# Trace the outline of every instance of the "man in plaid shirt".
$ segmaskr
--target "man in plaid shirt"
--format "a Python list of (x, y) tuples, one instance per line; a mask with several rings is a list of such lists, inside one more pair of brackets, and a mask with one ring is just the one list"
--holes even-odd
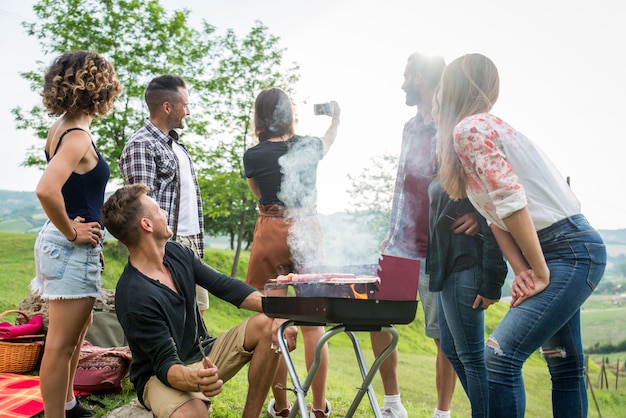
[[(204, 254), (202, 202), (194, 167), (188, 152), (181, 142), (175, 129), (185, 129), (184, 118), (190, 114), (188, 90), (185, 81), (181, 77), (170, 75), (163, 75), (153, 79), (146, 89), (145, 98), (150, 114), (146, 119), (143, 127), (136, 131), (125, 146), (119, 161), (119, 165), (125, 184), (145, 183), (150, 189), (150, 196), (156, 200), (161, 208), (168, 213), (168, 224), (173, 232), (173, 239), (192, 249), (197, 256), (202, 259)], [(203, 315), (208, 308), (208, 292), (203, 288), (197, 286), (198, 305)]]

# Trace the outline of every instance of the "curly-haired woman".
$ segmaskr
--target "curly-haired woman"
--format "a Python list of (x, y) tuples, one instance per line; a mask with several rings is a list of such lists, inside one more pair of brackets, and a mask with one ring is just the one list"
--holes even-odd
[(110, 175), (109, 166), (97, 150), (89, 130), (92, 120), (106, 115), (113, 107), (113, 101), (122, 91), (112, 64), (96, 52), (78, 51), (64, 54), (56, 58), (45, 74), (42, 95), (44, 104), (50, 115), (58, 117), (49, 129), (45, 147), (45, 153), (48, 164), (36, 188), (37, 195), (48, 218), (37, 238), (35, 245), (36, 276), (30, 287), (49, 302), (49, 322), (45, 349), (40, 371), (41, 388), (46, 418), (92, 416), (94, 412), (78, 404), (73, 394), (73, 381), (83, 339), (91, 323), (91, 312), (96, 298), (100, 295), (103, 261), (101, 253), (103, 233), (100, 218), (100, 210), (103, 203), (105, 188)]

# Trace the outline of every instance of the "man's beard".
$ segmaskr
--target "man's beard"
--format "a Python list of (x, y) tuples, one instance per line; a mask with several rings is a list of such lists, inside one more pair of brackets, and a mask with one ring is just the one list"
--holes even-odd
[(422, 96), (419, 91), (416, 85), (415, 87), (410, 90), (406, 93), (406, 104), (409, 106), (417, 106), (421, 104), (422, 102)]

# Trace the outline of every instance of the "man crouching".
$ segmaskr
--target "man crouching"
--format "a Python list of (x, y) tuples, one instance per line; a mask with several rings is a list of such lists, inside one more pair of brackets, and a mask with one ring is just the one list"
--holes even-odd
[[(243, 282), (220, 273), (203, 263), (192, 251), (180, 244), (169, 240), (172, 234), (168, 226), (166, 213), (148, 194), (149, 188), (141, 183), (118, 189), (102, 207), (103, 222), (107, 230), (128, 248), (130, 256), (116, 287), (115, 303), (117, 316), (127, 338), (132, 354), (130, 377), (141, 403), (157, 417), (207, 417), (211, 399), (222, 391), (223, 384), (235, 375), (249, 361), (248, 379), (249, 387), (243, 417), (258, 417), (273, 379), (278, 361), (276, 334), (284, 320), (273, 320), (262, 314), (255, 315), (215, 338), (209, 335), (196, 304), (195, 285), (200, 285), (216, 296), (240, 308), (262, 313), (262, 294)], [(285, 333), (289, 349), (295, 349), (297, 330), (292, 326)]]

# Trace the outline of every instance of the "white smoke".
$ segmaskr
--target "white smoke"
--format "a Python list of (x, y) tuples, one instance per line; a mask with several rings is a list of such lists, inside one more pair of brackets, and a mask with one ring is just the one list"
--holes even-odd
[(319, 215), (324, 238), (324, 248), (326, 256), (326, 263), (330, 266), (347, 266), (377, 264), (380, 255), (380, 245), (386, 234), (388, 226), (382, 235), (378, 232), (374, 226), (377, 222), (374, 215), (363, 212), (357, 213), (337, 213), (330, 215)]
[(311, 137), (302, 137), (296, 141), (290, 141), (290, 150), (278, 160), (283, 176), (278, 198), (288, 207), (287, 216), (291, 223), (288, 240), (293, 262), (297, 269), (311, 270), (323, 265), (340, 266), (377, 263), (380, 254), (379, 245), (382, 238), (377, 237), (371, 226), (375, 222), (364, 214), (358, 215), (354, 214), (336, 217), (329, 223), (330, 218), (323, 216), (323, 235), (316, 211), (317, 198), (316, 177), (318, 163), (322, 153), (320, 139)]
[(283, 176), (278, 198), (288, 207), (287, 216), (291, 223), (288, 240), (293, 262), (296, 267), (318, 265), (324, 263), (324, 256), (321, 231), (316, 212), (317, 197), (316, 180), (316, 172), (322, 151), (320, 138), (302, 137), (295, 141), (290, 141), (288, 151), (278, 160)]

